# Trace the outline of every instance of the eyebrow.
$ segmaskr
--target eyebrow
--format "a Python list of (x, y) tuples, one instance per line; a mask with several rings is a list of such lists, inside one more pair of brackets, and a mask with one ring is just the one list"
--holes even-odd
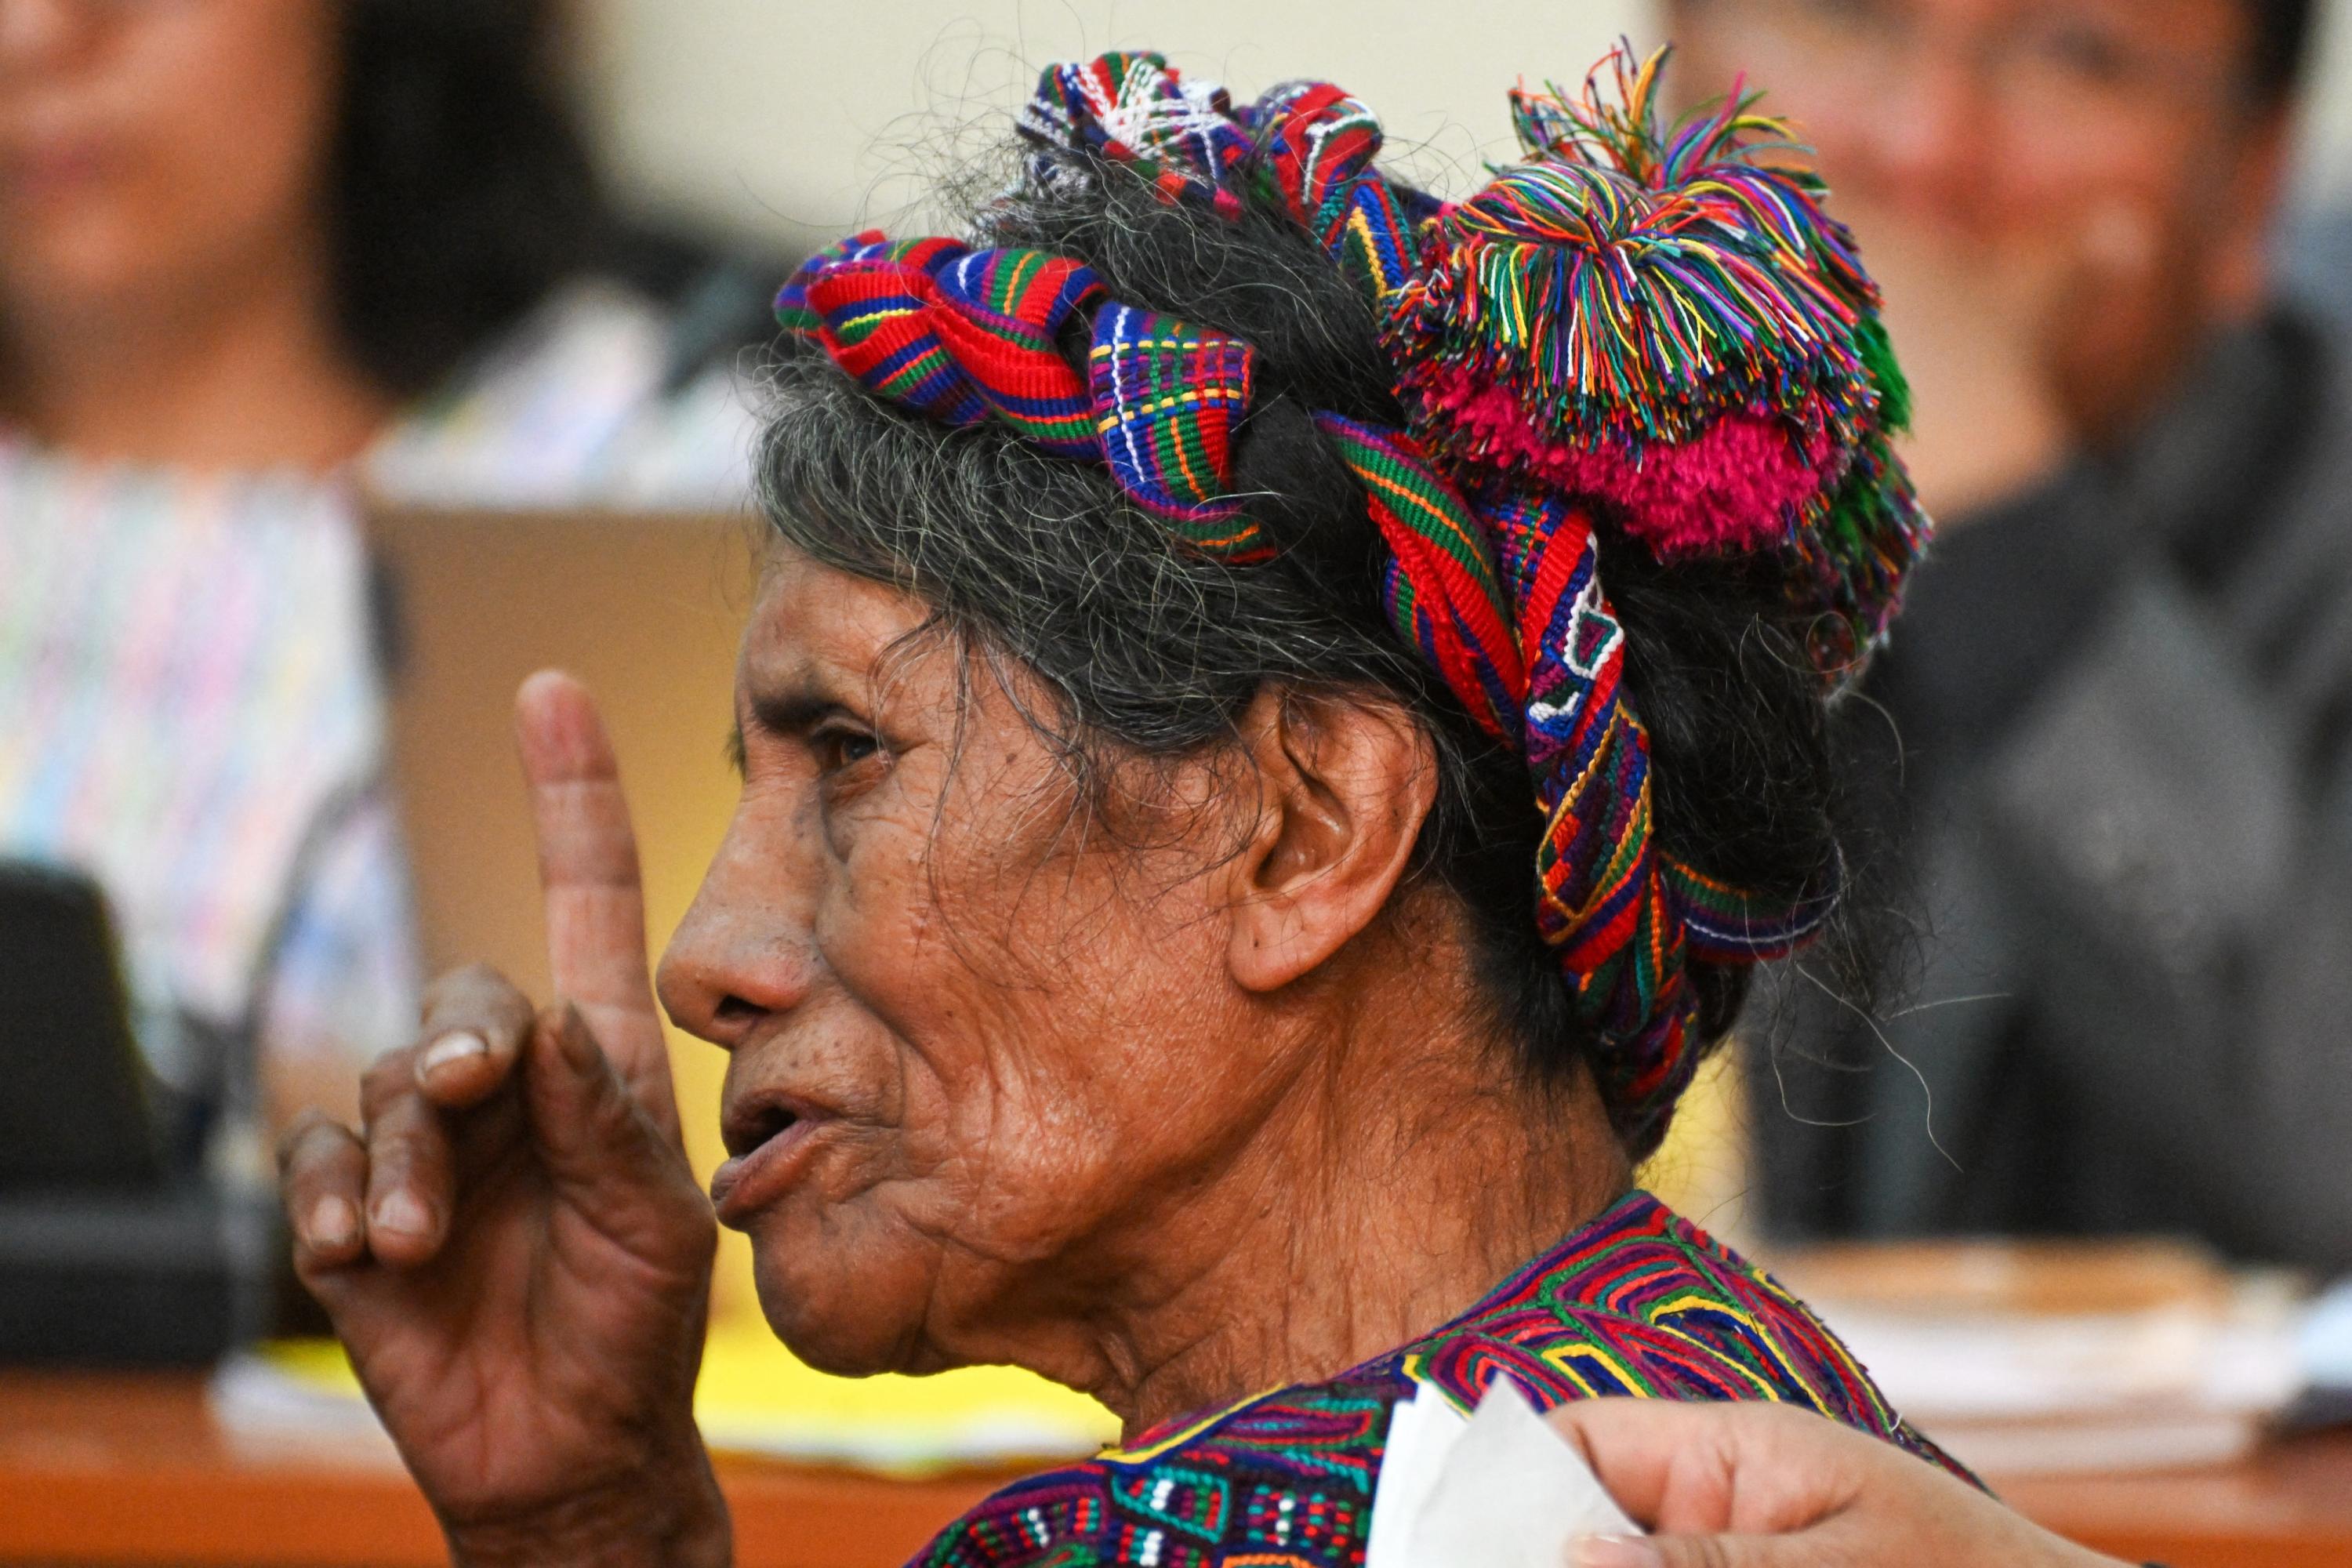
[[(826, 721), (838, 716), (855, 716), (853, 709), (813, 682), (795, 682), (790, 685), (748, 694), (745, 700), (750, 715), (749, 729), (762, 734), (788, 740), (807, 735)], [(745, 723), (740, 720), (730, 730), (725, 744), (726, 756), (740, 780), (748, 771)]]
[(797, 686), (789, 689), (751, 693), (748, 702), (753, 727), (768, 734), (788, 738), (806, 734), (828, 719), (851, 713), (847, 704), (811, 686)]

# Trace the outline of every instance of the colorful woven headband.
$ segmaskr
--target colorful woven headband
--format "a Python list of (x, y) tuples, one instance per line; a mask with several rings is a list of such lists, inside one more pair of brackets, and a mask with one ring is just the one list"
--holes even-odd
[[(1386, 427), (1318, 412), (1315, 426), (1360, 482), (1387, 553), (1382, 591), (1387, 615), (1487, 732), (1525, 755), (1545, 827), (1537, 865), (1537, 921), (1598, 1041), (1598, 1073), (1619, 1132), (1637, 1156), (1654, 1147), (1696, 1064), (1688, 963), (1747, 964), (1792, 950), (1828, 918), (1835, 887), (1774, 900), (1736, 889), (1663, 855), (1653, 829), (1648, 738), (1625, 693), (1623, 633), (1601, 584), (1600, 529), (1614, 529), (1666, 558), (1737, 553), (1780, 561), (1826, 680), (1841, 679), (1881, 636), (1926, 530), (1887, 441), (1904, 394), (1849, 238), (1822, 213), (1811, 177), (1748, 162), (1754, 133), (1779, 133), (1741, 101), (1662, 135), (1654, 111), (1658, 56), (1634, 72), (1621, 52), (1613, 106), (1589, 82), (1582, 101), (1518, 95), (1518, 124), (1528, 155), (1465, 203), (1439, 207), (1379, 173), (1380, 125), (1361, 103), (1326, 83), (1292, 83), (1242, 109), (1144, 53), (1050, 68), (1021, 121), (1038, 186), (1090, 177), (1093, 159), (1134, 167), (1168, 200), (1236, 220), (1248, 199), (1275, 201), (1323, 245), (1379, 310), (1411, 428)], [(811, 258), (779, 295), (777, 315), (876, 395), (959, 427), (995, 422), (1053, 455), (1100, 464), (1187, 549), (1242, 568), (1278, 553), (1233, 488), (1234, 449), (1255, 395), (1256, 352), (1241, 338), (1113, 300), (1088, 268), (1066, 257), (866, 233)], [(1088, 343), (1082, 366), (1062, 345)]]

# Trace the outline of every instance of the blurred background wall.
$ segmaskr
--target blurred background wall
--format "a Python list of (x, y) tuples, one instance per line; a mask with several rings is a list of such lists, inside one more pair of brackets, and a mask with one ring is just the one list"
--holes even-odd
[[(903, 210), (919, 174), (937, 164), (941, 138), (1021, 100), (1039, 62), (1144, 44), (1246, 91), (1308, 72), (1339, 80), (1380, 109), (1393, 140), (1425, 142), (1418, 160), (1465, 163), (1508, 145), (1504, 89), (1520, 73), (1579, 74), (1620, 34), (1654, 41), (1656, 29), (1648, 0), (1476, 0), (1454, 5), (1409, 0), (1193, 0), (1180, 5), (1071, 0), (907, 0), (816, 6), (768, 0), (585, 0), (583, 16), (590, 98), (621, 193), (634, 207), (791, 250), (808, 248), (862, 221), (887, 222)], [(2334, 206), (2352, 195), (2352, 31), (2343, 5), (2330, 0), (2305, 134), (2302, 180), (2306, 202)], [(830, 13), (812, 30), (812, 10)]]
[(591, 98), (624, 195), (649, 210), (799, 249), (825, 241), (859, 220), (887, 221), (902, 210), (919, 173), (936, 165), (940, 139), (1022, 101), (1041, 63), (1121, 47), (1150, 46), (1247, 93), (1307, 73), (1339, 81), (1378, 108), (1395, 142), (1427, 142), (1420, 157), (1466, 163), (1508, 142), (1504, 89), (1519, 71), (1580, 73), (1619, 33), (1645, 31), (1649, 7), (1640, 0), (1479, 0), (1459, 6), (1409, 0), (1190, 0), (1181, 5), (1069, 0), (889, 0), (886, 5), (779, 3), (775, 0), (590, 0), (583, 6)]

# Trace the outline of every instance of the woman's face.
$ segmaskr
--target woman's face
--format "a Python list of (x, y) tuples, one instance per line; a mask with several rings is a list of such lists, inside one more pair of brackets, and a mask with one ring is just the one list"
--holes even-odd
[(2263, 288), (2281, 117), (2252, 98), (2250, 6), (2242, 0), (1681, 0), (1670, 7), (1684, 92), (1696, 100), (1723, 92), (1742, 79), (1818, 153), (1840, 213), (1854, 223), (1867, 251), (1884, 253), (1896, 237), (1941, 255), (1964, 281), (2001, 292), (1989, 278), (2049, 264), (2064, 273), (2051, 317), (2031, 329), (2069, 414), (2094, 438), (2111, 439), (2170, 378), (2205, 330), (2254, 308)]
[(2244, 61), (2251, 49), (2244, 0), (1685, 0), (1672, 13), (1685, 89), (1701, 98), (1727, 89), (1737, 78), (1765, 93), (1764, 110), (1790, 118), (1839, 193), (1990, 244), (2013, 243), (2076, 216), (2083, 203), (2118, 195), (2180, 222), (2198, 217), (2195, 180), (2245, 127)]
[(1005, 1328), (1076, 1313), (1151, 1246), (1181, 1245), (1184, 1198), (1268, 1116), (1298, 1064), (1229, 974), (1220, 847), (1233, 845), (1237, 807), (1208, 763), (1153, 772), (1150, 813), (1127, 804), (1093, 817), (1060, 758), (1021, 716), (1041, 696), (1033, 684), (927, 626), (925, 607), (906, 595), (786, 554), (769, 569), (742, 653), (737, 696), (745, 785), (730, 831), (662, 965), (661, 996), (680, 1023), (730, 1052), (722, 1117), (732, 1160), (714, 1184), (723, 1220), (750, 1233), (765, 1313), (797, 1352), (831, 1370), (922, 1369), (991, 1352)]
[(223, 287), (255, 268), (280, 264), (315, 222), (337, 96), (338, 0), (5, 0), (0, 6), (0, 312), (85, 318), (126, 310), (166, 314), (193, 289)]

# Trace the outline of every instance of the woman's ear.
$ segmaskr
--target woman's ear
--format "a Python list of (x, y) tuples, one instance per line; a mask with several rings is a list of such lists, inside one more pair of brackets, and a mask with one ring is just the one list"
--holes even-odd
[(1318, 967), (1377, 918), (1398, 888), (1435, 798), (1438, 781), (1436, 750), (1428, 731), (1401, 707), (1339, 694), (1313, 695), (1271, 689), (1261, 691), (1241, 721), (1241, 734), (1259, 783), (1259, 817), (1243, 850), (1227, 867), (1233, 915), (1229, 964), (1235, 982), (1254, 993), (1276, 990)]

